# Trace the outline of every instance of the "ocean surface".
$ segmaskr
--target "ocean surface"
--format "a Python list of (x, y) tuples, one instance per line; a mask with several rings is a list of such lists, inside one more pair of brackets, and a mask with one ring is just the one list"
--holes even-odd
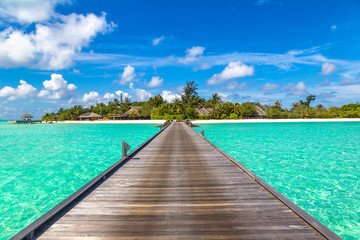
[(304, 210), (344, 239), (360, 239), (360, 122), (332, 122), (330, 123), (255, 123), (221, 124), (202, 124), (194, 130), (200, 132), (203, 128), (205, 132), (205, 137), (211, 141), (217, 146), (236, 159), (261, 178)]
[(7, 124), (7, 121), (0, 121), (0, 239), (8, 239), (48, 211), (113, 164), (121, 159), (121, 143), (123, 139), (132, 147), (131, 151), (160, 130), (153, 124), (31, 124)]
[[(348, 239), (360, 239), (360, 123), (342, 122), (330, 123), (267, 123), (203, 124), (195, 131), (200, 131), (204, 128), (206, 137), (219, 147), (232, 156), (284, 195), (343, 238)], [(38, 218), (121, 158), (121, 141), (125, 139), (134, 149), (160, 130), (152, 124), (50, 124), (16, 125), (0, 121), (0, 239), (7, 239)]]

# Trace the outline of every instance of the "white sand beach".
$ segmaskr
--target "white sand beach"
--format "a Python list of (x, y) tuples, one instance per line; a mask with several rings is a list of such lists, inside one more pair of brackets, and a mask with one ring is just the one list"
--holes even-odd
[(195, 120), (191, 122), (194, 124), (215, 123), (273, 123), (292, 122), (360, 122), (360, 118), (335, 118), (325, 119), (327, 118), (322, 119), (318, 118), (319, 119), (247, 119), (227, 120)]
[[(294, 122), (360, 122), (360, 118), (333, 118), (329, 119), (248, 119), (226, 120), (193, 120), (192, 123), (195, 124), (204, 124), (209, 123), (213, 124), (220, 123), (271, 123)], [(59, 121), (53, 123), (64, 124), (163, 124), (166, 120), (97, 120), (93, 121), (65, 121), (61, 122)]]
[(162, 124), (166, 121), (164, 120), (97, 120), (93, 121), (62, 121), (55, 122), (53, 123), (68, 124)]

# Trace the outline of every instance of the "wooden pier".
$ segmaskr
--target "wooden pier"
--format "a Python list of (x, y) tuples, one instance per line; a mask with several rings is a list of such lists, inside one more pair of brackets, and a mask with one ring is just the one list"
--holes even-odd
[(32, 124), (43, 123), (39, 120), (18, 120), (14, 121), (8, 121), (9, 124)]
[[(150, 240), (187, 239), (342, 239), (339, 237), (272, 188), (240, 164), (217, 148), (184, 123), (173, 123), (147, 144), (141, 147), (136, 153), (129, 157), (129, 161), (116, 170), (104, 182), (95, 184), (90, 190), (84, 191), (80, 197), (75, 197), (69, 205), (46, 219), (35, 232), (34, 238), (43, 239), (84, 239), (88, 240), (103, 239), (107, 240), (120, 239), (145, 239)], [(12, 239), (20, 239), (32, 232), (29, 226)]]

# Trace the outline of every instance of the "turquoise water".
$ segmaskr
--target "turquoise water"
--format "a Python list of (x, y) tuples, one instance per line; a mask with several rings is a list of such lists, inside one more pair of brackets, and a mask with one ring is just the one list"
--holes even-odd
[(121, 141), (125, 140), (133, 149), (138, 146), (160, 130), (152, 124), (43, 124), (23, 125), (9, 124), (0, 121), (0, 239), (8, 239), (38, 218), (121, 158)]
[(199, 133), (204, 127), (206, 138), (247, 167), (249, 169), (307, 212), (344, 239), (360, 239), (360, 123), (335, 122), (333, 123), (261, 123), (215, 124), (201, 124), (200, 128), (195, 128)]

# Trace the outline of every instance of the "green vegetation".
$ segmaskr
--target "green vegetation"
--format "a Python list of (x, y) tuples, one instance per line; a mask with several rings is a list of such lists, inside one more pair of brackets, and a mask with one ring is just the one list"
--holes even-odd
[[(123, 103), (117, 99), (107, 104), (101, 103), (85, 108), (80, 105), (76, 105), (69, 109), (60, 108), (57, 113), (47, 113), (42, 117), (41, 121), (53, 121), (78, 120), (79, 116), (87, 112), (93, 112), (101, 115), (106, 119), (110, 119), (109, 115), (124, 114), (132, 106), (140, 106), (138, 113), (145, 119), (177, 120), (194, 119), (230, 119), (253, 118), (264, 117), (272, 119), (295, 118), (360, 118), (360, 103), (353, 103), (345, 105), (340, 108), (336, 107), (325, 108), (323, 105), (319, 104), (314, 107), (310, 104), (316, 100), (316, 95), (311, 95), (307, 96), (305, 101), (301, 100), (293, 102), (291, 109), (282, 108), (281, 100), (276, 100), (273, 106), (263, 106), (259, 103), (248, 102), (244, 103), (239, 103), (223, 102), (217, 93), (212, 94), (211, 98), (207, 100), (199, 96), (197, 92), (197, 84), (193, 81), (186, 83), (181, 99), (177, 99), (172, 103), (167, 103), (160, 94), (150, 98), (147, 102), (131, 102), (129, 98), (125, 98)], [(127, 119), (132, 119), (136, 118), (135, 114), (130, 114)], [(266, 116), (261, 113), (258, 109), (266, 111)]]

